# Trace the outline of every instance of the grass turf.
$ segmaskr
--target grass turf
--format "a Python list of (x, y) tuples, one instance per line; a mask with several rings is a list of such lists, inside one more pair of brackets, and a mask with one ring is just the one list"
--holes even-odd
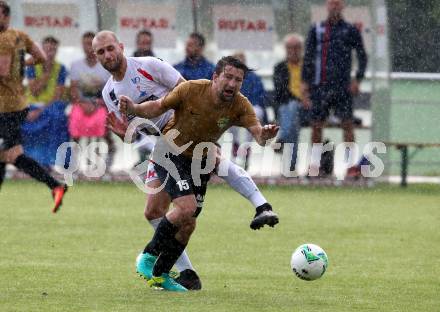
[[(288, 187), (267, 187), (261, 189), (280, 215), (280, 224), (273, 229), (265, 228), (259, 231), (250, 231), (249, 224), (254, 212), (249, 203), (225, 186), (210, 186), (204, 210), (198, 220), (198, 226), (189, 245), (189, 255), (203, 282), (203, 291), (180, 294), (150, 290), (135, 273), (134, 263), (136, 256), (152, 235), (152, 230), (143, 218), (144, 195), (131, 184), (82, 183), (70, 188), (60, 213), (54, 216), (50, 212), (52, 202), (48, 191), (44, 186), (27, 181), (6, 181), (0, 193), (1, 218), (0, 223), (0, 311), (281, 311), (440, 311), (440, 195), (440, 186), (411, 186), (405, 190), (397, 187), (383, 186), (372, 189), (351, 189)], [(299, 245), (306, 242), (316, 243), (325, 249), (329, 257), (330, 265), (325, 275), (319, 281), (307, 282), (295, 278), (289, 266), (291, 252)]]

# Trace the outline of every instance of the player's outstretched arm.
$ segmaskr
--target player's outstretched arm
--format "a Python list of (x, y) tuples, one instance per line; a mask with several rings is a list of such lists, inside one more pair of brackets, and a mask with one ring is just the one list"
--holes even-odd
[(127, 115), (134, 115), (145, 118), (152, 118), (157, 117), (164, 113), (168, 109), (162, 106), (162, 99), (151, 101), (147, 101), (139, 104), (135, 104), (129, 97), (122, 95), (119, 99), (119, 109), (122, 114)]
[(261, 124), (260, 124), (249, 127), (248, 129), (251, 133), (259, 145), (264, 146), (266, 143), (266, 141), (276, 137), (277, 133), (279, 129), (279, 126), (270, 124), (269, 125), (261, 126)]
[(32, 56), (26, 60), (26, 66), (28, 66), (45, 63), (47, 59), (45, 52), (35, 43), (33, 43), (30, 50), (28, 51), (27, 52)]

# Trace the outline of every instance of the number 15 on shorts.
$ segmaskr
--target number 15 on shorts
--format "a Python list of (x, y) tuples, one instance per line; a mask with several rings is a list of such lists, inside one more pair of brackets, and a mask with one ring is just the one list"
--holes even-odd
[(189, 185), (187, 180), (180, 180), (179, 182), (178, 180), (176, 184), (178, 185), (178, 186), (180, 190), (180, 191), (189, 190)]

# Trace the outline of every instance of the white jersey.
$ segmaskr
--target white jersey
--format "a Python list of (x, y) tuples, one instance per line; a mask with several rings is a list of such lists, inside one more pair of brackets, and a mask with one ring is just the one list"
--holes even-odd
[[(102, 95), (109, 112), (115, 112), (117, 117), (121, 117), (118, 106), (119, 102), (118, 98), (122, 95), (130, 97), (134, 103), (138, 104), (148, 100), (154, 100), (162, 97), (172, 90), (176, 85), (181, 76), (179, 72), (166, 62), (154, 57), (126, 57), (127, 61), (127, 67), (124, 78), (120, 81), (115, 81), (112, 76), (108, 80), (102, 91)], [(162, 130), (174, 112), (170, 110), (159, 116), (151, 119), (158, 129)], [(153, 127), (149, 126), (141, 130), (150, 134), (157, 134), (157, 132)], [(131, 121), (137, 117), (129, 116), (127, 120)]]

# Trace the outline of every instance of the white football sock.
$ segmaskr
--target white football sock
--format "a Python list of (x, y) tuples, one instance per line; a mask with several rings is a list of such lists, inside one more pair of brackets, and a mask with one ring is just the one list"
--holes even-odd
[[(175, 264), (176, 267), (179, 272), (181, 272), (187, 269), (189, 269), (195, 271), (188, 256), (186, 252), (186, 250), (184, 250), (181, 255), (177, 260)], [(151, 226), (156, 230), (158, 225), (163, 218), (164, 217), (161, 217), (156, 219), (150, 220), (148, 220)]]
[(193, 271), (195, 271), (187, 254), (185, 249), (177, 260), (175, 264), (176, 267), (179, 272), (181, 272), (187, 269), (189, 269)]
[(225, 176), (220, 176), (220, 178), (224, 179), (232, 188), (243, 196), (250, 201), (255, 208), (264, 204), (268, 202), (261, 193), (256, 185), (248, 173), (242, 168), (231, 161), (227, 159), (223, 159), (222, 162), (226, 162), (226, 165), (228, 169), (228, 174)]
[(156, 219), (150, 220), (148, 220), (148, 221), (153, 228), (155, 230), (156, 230), (159, 224), (163, 218), (164, 217), (161, 217)]

